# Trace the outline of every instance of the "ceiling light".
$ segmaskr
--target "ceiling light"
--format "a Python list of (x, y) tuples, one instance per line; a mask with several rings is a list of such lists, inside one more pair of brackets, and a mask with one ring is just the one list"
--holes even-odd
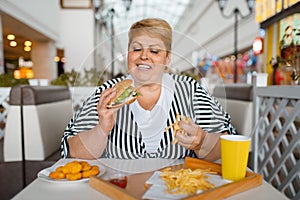
[(14, 78), (16, 79), (20, 79), (21, 78), (21, 74), (20, 70), (14, 70)]
[(28, 40), (29, 41), (25, 41), (24, 44), (26, 46), (31, 46), (32, 44), (32, 42)]
[(24, 51), (28, 52), (31, 51), (31, 47), (29, 46), (25, 46), (24, 49)]
[(7, 37), (8, 40), (14, 40), (15, 39), (15, 35), (11, 34), (8, 34)]
[(227, 2), (227, 0), (218, 0), (218, 4), (221, 11), (223, 11), (225, 6), (226, 6)]
[(61, 59), (57, 56), (55, 56), (54, 60), (55, 62), (59, 62), (60, 60)]
[(10, 46), (12, 47), (16, 47), (17, 46), (17, 42), (15, 41), (10, 41)]
[(131, 6), (132, 0), (123, 0), (127, 13), (129, 11)]

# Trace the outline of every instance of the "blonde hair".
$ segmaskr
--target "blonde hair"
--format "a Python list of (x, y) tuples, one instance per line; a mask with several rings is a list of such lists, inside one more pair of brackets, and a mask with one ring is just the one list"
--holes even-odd
[(171, 52), (172, 40), (172, 29), (168, 22), (162, 19), (158, 18), (147, 18), (136, 22), (131, 26), (128, 34), (129, 40), (129, 45), (134, 37), (143, 33), (149, 34), (159, 38), (162, 40), (166, 47), (167, 52)]

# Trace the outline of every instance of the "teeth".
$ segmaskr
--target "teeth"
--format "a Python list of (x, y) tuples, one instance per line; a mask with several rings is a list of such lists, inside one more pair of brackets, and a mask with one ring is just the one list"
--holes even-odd
[(139, 68), (148, 69), (150, 69), (150, 66), (146, 65), (138, 65)]

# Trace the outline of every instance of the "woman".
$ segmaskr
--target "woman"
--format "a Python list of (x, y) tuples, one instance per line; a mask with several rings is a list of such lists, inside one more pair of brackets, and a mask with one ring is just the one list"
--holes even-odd
[[(127, 59), (129, 71), (128, 75), (108, 81), (98, 88), (92, 96), (88, 98), (81, 109), (72, 118), (65, 131), (62, 141), (62, 156), (67, 157), (69, 153), (71, 157), (93, 159), (101, 157), (129, 159), (160, 157), (178, 159), (187, 156), (192, 156), (211, 161), (220, 158), (219, 135), (224, 134), (234, 134), (235, 130), (230, 123), (230, 117), (224, 111), (216, 100), (212, 97), (194, 80), (188, 77), (165, 73), (166, 68), (170, 64), (171, 54), (172, 30), (169, 24), (161, 19), (152, 18), (139, 21), (131, 26), (129, 33), (128, 55)], [(135, 102), (117, 109), (108, 109), (107, 105), (116, 94), (114, 84), (124, 79), (131, 79), (140, 94)], [(174, 129), (164, 130), (176, 121), (176, 114), (188, 117), (188, 120), (179, 122), (181, 130), (174, 133)], [(177, 144), (172, 144), (176, 134)]]

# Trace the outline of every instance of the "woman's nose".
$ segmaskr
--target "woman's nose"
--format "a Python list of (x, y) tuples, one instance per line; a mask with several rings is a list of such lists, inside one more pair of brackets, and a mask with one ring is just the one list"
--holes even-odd
[(143, 60), (149, 59), (148, 58), (148, 50), (147, 49), (143, 49), (141, 52), (140, 58)]

